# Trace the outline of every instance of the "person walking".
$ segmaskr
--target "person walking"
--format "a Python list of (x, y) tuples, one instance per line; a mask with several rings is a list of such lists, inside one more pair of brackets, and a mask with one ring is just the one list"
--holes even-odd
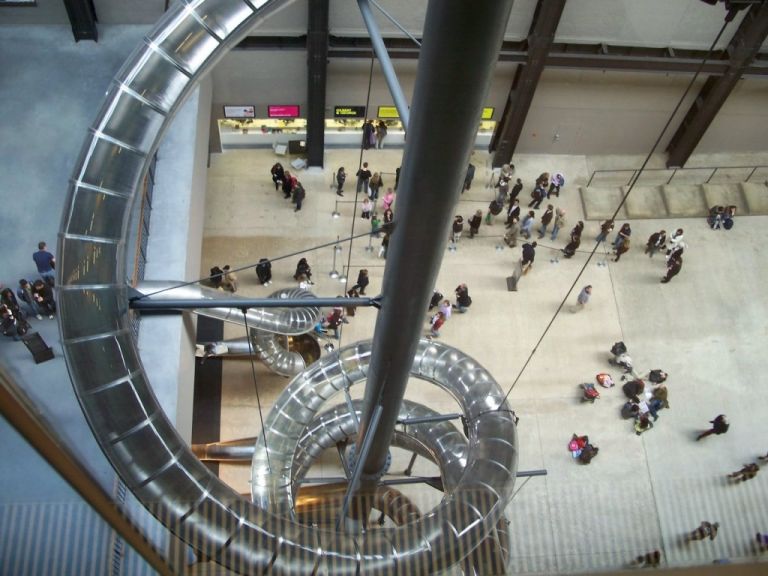
[(365, 290), (370, 282), (367, 269), (360, 269), (357, 280), (355, 284), (352, 288), (358, 291), (360, 295), (365, 295)]
[(505, 243), (510, 247), (515, 247), (517, 244), (517, 239), (520, 232), (520, 227), (518, 218), (514, 218), (511, 223), (507, 226), (508, 229), (504, 237)]
[(515, 198), (515, 199), (510, 202), (507, 212), (507, 219), (505, 224), (508, 229), (512, 220), (520, 220), (520, 209), (519, 200)]
[(614, 229), (614, 219), (609, 219), (604, 221), (601, 225), (601, 230), (596, 239), (597, 243), (603, 242), (607, 237), (610, 232)]
[(649, 255), (649, 258), (652, 258), (655, 252), (666, 249), (666, 230), (660, 230), (660, 231), (653, 233), (649, 238), (646, 244), (645, 253)]
[(666, 275), (661, 279), (660, 283), (667, 283), (676, 275), (680, 272), (683, 263), (683, 259), (681, 255), (677, 255), (668, 259), (666, 264), (667, 268)]
[(535, 241), (531, 243), (527, 243), (523, 244), (522, 249), (522, 257), (521, 261), (522, 271), (523, 275), (527, 274), (533, 265), (535, 258), (535, 249), (537, 246), (537, 242)]
[(369, 184), (372, 174), (368, 167), (368, 163), (364, 162), (362, 166), (356, 174), (357, 179), (356, 190), (357, 195), (362, 192), (369, 196)]
[(577, 297), (577, 302), (576, 306), (571, 311), (576, 312), (583, 310), (590, 298), (592, 291), (592, 285), (585, 285), (582, 289)]
[(532, 193), (531, 194), (532, 201), (528, 205), (529, 208), (533, 207), (534, 209), (538, 209), (541, 203), (546, 196), (546, 192), (545, 187), (541, 184), (537, 184)]
[(535, 212), (529, 211), (523, 220), (521, 224), (521, 235), (526, 239), (530, 239), (531, 235), (531, 231), (535, 218)]
[(552, 204), (548, 204), (547, 208), (541, 217), (541, 225), (538, 231), (539, 233), (539, 239), (544, 238), (545, 234), (546, 236), (547, 229), (552, 220), (554, 216), (554, 207)]
[(758, 463), (749, 463), (751, 464), (746, 464), (738, 471), (728, 474), (728, 478), (732, 479), (736, 482), (746, 481), (752, 479), (756, 476), (760, 469)]
[(570, 258), (575, 255), (576, 251), (580, 245), (581, 236), (584, 226), (583, 221), (578, 221), (575, 227), (571, 230), (569, 243), (561, 250), (563, 253), (565, 258)]
[(696, 438), (697, 442), (703, 438), (713, 434), (719, 435), (723, 434), (727, 432), (729, 428), (729, 424), (726, 420), (725, 415), (720, 414), (714, 419), (709, 422), (713, 425), (710, 429), (703, 432), (699, 434)]
[(371, 178), (369, 182), (370, 197), (374, 201), (378, 200), (379, 195), (379, 191), (383, 185), (383, 178), (379, 172), (375, 172)]
[(463, 191), (469, 190), (472, 182), (474, 178), (476, 168), (474, 164), (469, 163), (468, 168), (466, 173), (463, 187)]
[(340, 167), (337, 171), (336, 176), (336, 181), (337, 187), (336, 194), (339, 196), (343, 196), (343, 189), (346, 179), (346, 173), (344, 167)]
[(699, 527), (692, 531), (689, 535), (689, 540), (696, 540), (694, 541), (702, 540), (708, 537), (710, 540), (714, 540), (718, 534), (719, 522), (711, 523), (707, 521), (702, 521)]
[(554, 222), (552, 231), (550, 237), (552, 241), (556, 241), (560, 229), (565, 226), (566, 222), (565, 214), (565, 210), (561, 208), (557, 208), (555, 212)]
[(46, 250), (47, 245), (44, 241), (38, 242), (38, 251), (33, 253), (33, 259), (36, 265), (39, 274), (48, 285), (52, 287), (55, 285), (55, 259), (54, 255)]
[(631, 227), (629, 223), (622, 224), (622, 226), (613, 241), (614, 250), (617, 250), (620, 245), (626, 242), (630, 239), (631, 233)]
[(517, 199), (524, 186), (520, 178), (516, 178), (516, 182), (510, 191), (509, 198), (510, 206), (513, 201)]

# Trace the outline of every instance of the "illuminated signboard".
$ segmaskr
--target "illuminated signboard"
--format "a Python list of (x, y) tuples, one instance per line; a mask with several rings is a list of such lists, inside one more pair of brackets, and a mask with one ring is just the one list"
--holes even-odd
[(268, 118), (297, 118), (300, 114), (300, 105), (268, 105)]
[(491, 120), (495, 111), (495, 107), (485, 107), (482, 111), (481, 119), (484, 120)]
[(364, 106), (334, 106), (334, 118), (365, 118), (366, 107)]
[(380, 118), (388, 118), (395, 119), (400, 118), (396, 106), (379, 106), (377, 116)]
[(224, 116), (227, 118), (255, 118), (255, 106), (251, 105), (224, 105)]

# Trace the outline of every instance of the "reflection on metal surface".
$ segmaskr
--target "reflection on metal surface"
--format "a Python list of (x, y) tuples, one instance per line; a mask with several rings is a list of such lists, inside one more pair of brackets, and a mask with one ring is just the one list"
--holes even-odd
[[(457, 461), (466, 464), (448, 499), (420, 519), (355, 535), (315, 529), (266, 510), (290, 500), (291, 468), (297, 444), (311, 421), (330, 394), (364, 378), (370, 349), (368, 342), (346, 348), (314, 364), (295, 378), (281, 402), (281, 412), (272, 411), (268, 432), (272, 469), (267, 469), (258, 450), (253, 462), (256, 504), (248, 503), (209, 472), (179, 436), (159, 406), (144, 372), (130, 331), (124, 245), (131, 207), (151, 158), (176, 111), (206, 72), (260, 20), (290, 2), (242, 0), (186, 0), (174, 3), (117, 74), (82, 149), (70, 185), (59, 238), (57, 277), (62, 344), (70, 375), (84, 413), (105, 454), (134, 495), (171, 530), (198, 552), (241, 574), (309, 575), (420, 574), (441, 572), (465, 558), (495, 529), (511, 494), (517, 462), (515, 425), (496, 383), (478, 364), (458, 351), (440, 344), (421, 343), (413, 372), (450, 390), (462, 406), (469, 432), (466, 454)], [(262, 314), (262, 331), (270, 324), (275, 335), (285, 328)], [(441, 452), (446, 459), (455, 446), (448, 445)]]
[[(308, 300), (307, 308), (249, 308), (244, 317), (242, 311), (236, 308), (202, 308), (192, 310), (195, 314), (245, 326), (246, 322), (250, 332), (253, 351), (263, 363), (276, 373), (290, 377), (296, 375), (321, 355), (319, 345), (313, 337), (305, 334), (313, 329), (320, 316), (320, 308), (310, 305), (315, 297), (311, 292), (298, 288), (286, 288), (274, 292), (268, 296), (275, 299), (287, 298)], [(141, 294), (152, 294), (152, 299), (157, 301), (179, 299), (202, 299), (215, 301), (220, 299), (237, 300), (239, 296), (195, 284), (179, 286), (176, 282), (158, 281), (141, 281), (136, 288)], [(226, 340), (226, 354), (249, 354), (248, 339)]]

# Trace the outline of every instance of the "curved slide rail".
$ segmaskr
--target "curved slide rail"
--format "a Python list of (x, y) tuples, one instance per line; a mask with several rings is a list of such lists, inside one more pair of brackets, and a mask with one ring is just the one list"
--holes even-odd
[[(300, 288), (286, 288), (270, 293), (269, 298), (285, 298), (308, 299), (307, 308), (248, 308), (244, 319), (242, 311), (236, 308), (203, 308), (191, 310), (196, 314), (244, 326), (247, 319), (253, 351), (262, 362), (271, 370), (283, 376), (292, 377), (306, 368), (306, 362), (300, 353), (286, 348), (283, 336), (298, 336), (312, 331), (320, 316), (320, 308), (311, 305), (311, 300), (315, 298), (314, 294)], [(169, 281), (141, 281), (135, 289), (145, 295), (151, 294), (152, 300), (195, 299), (215, 300), (224, 298), (237, 299), (237, 295), (194, 284), (179, 285)], [(248, 340), (245, 338), (226, 342), (230, 353), (249, 354)]]
[[(391, 530), (352, 535), (314, 529), (270, 513), (246, 501), (211, 474), (182, 441), (159, 406), (140, 361), (130, 330), (125, 267), (125, 238), (131, 209), (151, 158), (173, 116), (200, 79), (250, 29), (290, 0), (184, 0), (173, 4), (115, 77), (82, 149), (70, 186), (59, 238), (58, 290), (62, 344), (71, 379), (87, 420), (105, 454), (134, 495), (171, 530), (200, 553), (239, 573), (302, 576), (329, 572), (338, 576), (365, 574), (439, 573), (467, 556), (493, 528), (509, 498), (517, 464), (514, 420), (501, 407), (503, 395), (487, 374), (456, 351), (430, 345), (420, 357), (422, 363), (438, 362), (442, 371), (457, 370), (466, 376), (469, 446), (465, 472), (451, 499), (421, 520)], [(360, 358), (347, 351), (338, 366), (349, 373)], [(289, 435), (309, 421), (298, 416), (284, 432)], [(474, 394), (475, 378), (489, 394), (482, 398)], [(310, 368), (298, 381), (316, 377)], [(337, 375), (329, 372), (326, 376), (336, 382)]]

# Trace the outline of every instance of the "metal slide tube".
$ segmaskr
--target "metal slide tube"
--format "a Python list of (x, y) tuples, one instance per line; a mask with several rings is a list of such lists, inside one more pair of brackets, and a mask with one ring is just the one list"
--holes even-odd
[[(421, 519), (395, 528), (350, 535), (299, 524), (246, 501), (215, 477), (191, 452), (160, 407), (142, 365), (131, 331), (125, 269), (125, 238), (132, 208), (151, 158), (175, 114), (205, 73), (255, 26), (290, 0), (186, 0), (174, 3), (117, 74), (84, 144), (69, 188), (59, 236), (57, 282), (61, 343), (75, 391), (96, 440), (128, 488), (164, 525), (201, 554), (238, 573), (282, 576), (419, 574), (440, 573), (462, 560), (493, 532), (511, 496), (517, 462), (516, 426), (496, 382), (472, 358), (442, 344), (422, 342), (415, 365), (413, 353), (398, 356), (424, 379), (451, 384), (468, 424), (468, 448), (463, 476), (451, 497)], [(427, 14), (427, 36), (438, 34), (460, 47), (443, 46), (448, 63), (436, 61), (435, 47), (420, 68), (444, 95), (427, 104), (420, 81), (416, 87), (423, 107), (436, 106), (438, 113), (425, 118), (445, 118), (449, 107), (452, 121), (422, 127), (415, 149), (438, 150), (440, 155), (418, 154), (404, 168), (408, 183), (401, 197), (425, 193), (432, 215), (438, 205), (442, 226), (432, 227), (440, 238), (447, 236), (451, 190), (459, 190), (486, 83), (475, 69), (491, 67), (491, 58), (476, 46), (505, 27), (510, 1), (445, 2), (450, 17), (432, 1)], [(276, 426), (267, 430), (270, 452), (281, 446), (280, 437), (294, 441), (281, 447), (292, 452), (311, 416), (332, 394), (321, 396), (318, 389), (343, 391), (353, 380), (364, 381), (369, 372), (361, 358), (370, 354), (370, 344), (364, 343), (338, 352), (335, 359), (317, 362), (293, 380), (291, 398), (275, 417)], [(416, 257), (400, 268), (411, 280), (420, 255), (429, 253), (428, 277), (434, 279), (439, 241), (423, 250), (414, 240)], [(412, 299), (400, 284), (392, 293), (390, 311)], [(412, 293), (423, 302), (414, 318), (422, 318), (431, 286)], [(404, 258), (405, 235), (395, 232), (396, 258)], [(283, 477), (285, 469), (265, 470), (260, 482)], [(417, 202), (411, 202), (408, 231), (412, 231)], [(450, 195), (437, 203), (430, 186)], [(431, 180), (419, 180), (417, 169), (430, 174)], [(453, 149), (447, 141), (467, 142)], [(463, 86), (449, 79), (461, 76)]]
[[(390, 59), (378, 26), (371, 9), (368, 0), (357, 0), (362, 17), (370, 36), (372, 46), (381, 66), (383, 74), (401, 121), (407, 133), (410, 126), (410, 113), (408, 104)], [(370, 111), (365, 111), (369, 118), (371, 117)]]
[(410, 123), (401, 174), (397, 226), (392, 234), (382, 286), (383, 302), (377, 320), (373, 340), (374, 344), (358, 444), (358, 449), (377, 404), (382, 403), (384, 410), (364, 471), (366, 477), (375, 478), (383, 468), (391, 438), (408, 379), (409, 369), (415, 355), (423, 325), (423, 319), (440, 267), (455, 206), (459, 196), (485, 99), (512, 5), (512, 0), (488, 0), (476, 2), (446, 2), (432, 0), (428, 5), (412, 109), (414, 113)]

